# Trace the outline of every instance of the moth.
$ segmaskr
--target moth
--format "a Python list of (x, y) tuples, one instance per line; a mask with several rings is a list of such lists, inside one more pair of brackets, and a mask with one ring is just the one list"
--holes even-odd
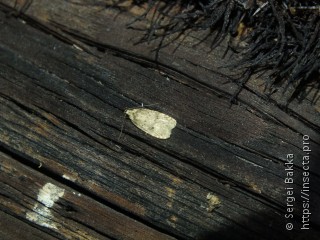
[(132, 108), (134, 109), (129, 109), (124, 112), (129, 116), (129, 117), (133, 124), (141, 130), (150, 135), (156, 138), (161, 139), (168, 139), (171, 135), (172, 129), (175, 128), (175, 127), (177, 123), (175, 119), (163, 113), (157, 111), (144, 108)]

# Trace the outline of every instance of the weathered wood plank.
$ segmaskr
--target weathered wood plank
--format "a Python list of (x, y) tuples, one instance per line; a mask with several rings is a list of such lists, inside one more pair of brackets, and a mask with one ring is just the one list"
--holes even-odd
[[(27, 239), (125, 239), (172, 239), (171, 237), (144, 225), (106, 206), (106, 203), (100, 203), (91, 198), (44, 175), (35, 169), (27, 167), (4, 153), (0, 153), (1, 174), (0, 177), (1, 193), (0, 208), (7, 213), (5, 218), (1, 218), (1, 224), (3, 227), (6, 221), (12, 221), (20, 221), (19, 225), (27, 229), (30, 236), (34, 235), (35, 238), (31, 237)], [(9, 229), (0, 228), (3, 233), (3, 236), (9, 239), (21, 239), (24, 234), (21, 230), (15, 233), (12, 230), (11, 222), (7, 222)], [(32, 225), (28, 226), (23, 219), (27, 219)], [(72, 180), (71, 176), (65, 175), (64, 178)], [(10, 238), (14, 234), (21, 237)], [(39, 228), (48, 234), (39, 231)], [(21, 219), (19, 220), (14, 220), (14, 217)]]
[(17, 218), (10, 215), (4, 212), (0, 211), (0, 233), (1, 239), (5, 240), (20, 239), (30, 239), (41, 240), (45, 239), (50, 240), (56, 239), (56, 238), (45, 233), (22, 221)]
[[(132, 53), (135, 55), (132, 60), (141, 61), (146, 64), (145, 58), (154, 60), (156, 54), (153, 50), (157, 47), (158, 41), (156, 41), (151, 44), (143, 44), (135, 45), (142, 33), (141, 32), (126, 28), (127, 24), (132, 21), (133, 16), (106, 7), (106, 1), (83, 1), (81, 0), (76, 2), (59, 0), (53, 1), (46, 0), (44, 1), (33, 1), (27, 8), (23, 8), (26, 15), (48, 27), (69, 33), (81, 40), (98, 46), (102, 49), (108, 48), (122, 50), (116, 54)], [(211, 51), (210, 48), (211, 43), (210, 40), (201, 44), (196, 49), (194, 46), (205, 33), (198, 32), (187, 36), (183, 41), (178, 40), (170, 45), (161, 52), (158, 59), (160, 69), (167, 74), (177, 74), (177, 72), (171, 72), (172, 68), (180, 73), (182, 73), (211, 88), (215, 89), (219, 89), (221, 96), (228, 97), (234, 93), (238, 87), (233, 83), (229, 81), (231, 74), (229, 69), (222, 67), (232, 62), (232, 58), (222, 58), (224, 51), (224, 46)], [(298, 132), (304, 134), (312, 135), (311, 129), (315, 129), (319, 132), (320, 122), (320, 97), (314, 106), (308, 102), (313, 98), (312, 91), (305, 104), (299, 103), (297, 99), (292, 101), (287, 107), (293, 114), (295, 118), (284, 117), (278, 120), (279, 114), (278, 107), (275, 108), (273, 104), (282, 104), (281, 94), (275, 94), (271, 96), (271, 100), (272, 104), (265, 104), (265, 101), (260, 102), (255, 95), (262, 96), (264, 87), (263, 81), (258, 78), (253, 78), (248, 84), (246, 89), (242, 91), (239, 97), (240, 102), (244, 102), (260, 113), (276, 119), (294, 129)], [(8, 0), (1, 0), (0, 2), (12, 7), (14, 6), (14, 1)], [(132, 14), (141, 14), (144, 9), (135, 8), (131, 9)], [(23, 5), (30, 1), (18, 1), (17, 9), (21, 9)], [(132, 55), (127, 54), (126, 57), (132, 58)], [(298, 124), (301, 120), (306, 124)]]
[[(287, 153), (295, 153), (295, 179), (301, 179), (302, 135), (305, 129), (311, 137), (312, 159), (317, 159), (319, 152), (319, 133), (316, 128), (311, 128), (272, 105), (256, 98), (251, 106), (246, 102), (228, 109), (228, 99), (222, 98), (224, 91), (203, 85), (173, 68), (165, 77), (155, 70), (152, 62), (144, 59), (136, 63), (117, 56), (116, 52), (101, 53), (87, 47), (92, 55), (62, 43), (56, 39), (13, 19), (2, 17), (3, 27), (0, 31), (0, 46), (2, 54), (0, 61), (0, 87), (1, 115), (0, 127), (1, 147), (23, 158), (26, 164), (42, 164), (43, 170), (54, 174), (59, 181), (65, 177), (72, 179), (72, 185), (97, 197), (102, 202), (109, 203), (136, 218), (170, 234), (184, 238), (196, 238), (205, 233), (211, 233), (226, 239), (244, 238), (269, 239), (267, 232), (273, 231), (277, 240), (289, 237), (290, 233), (284, 231), (283, 220), (285, 187), (283, 181), (285, 174), (283, 164)], [(178, 119), (178, 125), (169, 141), (158, 141), (142, 133), (126, 120), (121, 138), (119, 138), (123, 122), (123, 109), (141, 104), (158, 104), (153, 107)], [(312, 164), (312, 201), (319, 201), (319, 179), (317, 161)], [(212, 191), (221, 198), (221, 207), (211, 212), (207, 212), (208, 204), (206, 197)], [(226, 79), (218, 74), (210, 73), (222, 83)], [(194, 66), (190, 71), (199, 72)], [(314, 218), (314, 223), (319, 224), (319, 220)], [(256, 106), (261, 106), (261, 112)]]

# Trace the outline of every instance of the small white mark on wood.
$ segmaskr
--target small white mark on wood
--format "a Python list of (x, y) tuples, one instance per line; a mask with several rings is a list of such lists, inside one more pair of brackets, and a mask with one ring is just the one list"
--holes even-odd
[(73, 195), (77, 195), (79, 198), (81, 195), (81, 193), (73, 192), (72, 191)]
[(248, 160), (244, 158), (237, 156), (235, 157), (243, 161), (252, 165), (256, 167), (263, 168), (262, 166), (255, 164), (255, 163)]
[(159, 139), (168, 139), (171, 135), (172, 130), (176, 125), (176, 120), (173, 118), (163, 113), (156, 111), (144, 108), (136, 108), (132, 109), (129, 109), (125, 111), (125, 112), (136, 127), (137, 127), (146, 133), (150, 135)]
[(64, 173), (62, 177), (65, 179), (70, 180), (70, 176), (69, 176), (65, 174)]
[(80, 51), (83, 51), (83, 49), (77, 45), (75, 44), (71, 45), (76, 49)]
[(62, 177), (67, 180), (74, 182), (76, 181), (76, 177), (71, 176), (66, 174), (63, 174)]
[(33, 211), (29, 211), (26, 213), (26, 217), (28, 220), (33, 222), (41, 226), (53, 229), (57, 229), (55, 222), (53, 220), (54, 216), (52, 214), (50, 209), (54, 204), (60, 198), (64, 195), (65, 190), (51, 183), (47, 183), (40, 189), (37, 198), (37, 200), (42, 204), (36, 203), (33, 208)]

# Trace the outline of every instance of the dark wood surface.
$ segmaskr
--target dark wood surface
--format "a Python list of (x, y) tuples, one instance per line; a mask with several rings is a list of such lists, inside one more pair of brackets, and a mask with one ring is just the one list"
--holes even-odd
[[(34, 1), (26, 8), (22, 8), (24, 1), (18, 1), (14, 11), (14, 1), (0, 0), (0, 234), (2, 239), (241, 239), (318, 239), (320, 232), (320, 211), (317, 205), (320, 201), (320, 102), (310, 103), (314, 92), (302, 102), (293, 101), (284, 109), (283, 102), (287, 96), (276, 95), (268, 100), (264, 98), (260, 78), (252, 79), (239, 95), (237, 104), (230, 105), (229, 101), (238, 86), (229, 79), (235, 72), (217, 67), (230, 61), (223, 57), (223, 47), (209, 52), (209, 44), (205, 42), (196, 48), (192, 47), (198, 40), (195, 34), (188, 36), (175, 52), (177, 41), (160, 51), (159, 60), (155, 63), (155, 44), (134, 44), (143, 33), (125, 26), (142, 10), (134, 8), (127, 12), (120, 12), (115, 9), (105, 8), (105, 1)], [(140, 131), (124, 115), (125, 109), (142, 105), (173, 116), (179, 123), (168, 140), (158, 140)], [(310, 136), (310, 192), (312, 229), (301, 231), (302, 202), (300, 195), (302, 184), (303, 134)], [(293, 231), (285, 231), (286, 194), (284, 181), (286, 173), (284, 164), (289, 153), (294, 154), (295, 221)], [(41, 200), (45, 186), (54, 186), (44, 195), (54, 199), (51, 206)], [(221, 203), (212, 207), (206, 196), (211, 193), (218, 197)]]

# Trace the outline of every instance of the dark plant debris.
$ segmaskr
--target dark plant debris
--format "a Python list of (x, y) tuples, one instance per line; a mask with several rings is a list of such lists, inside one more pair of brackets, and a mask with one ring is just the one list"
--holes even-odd
[[(161, 38), (158, 50), (173, 41), (172, 37), (166, 42), (167, 36), (174, 36), (176, 40), (182, 35), (186, 35), (189, 31), (210, 30), (210, 35), (214, 36), (211, 47), (215, 49), (225, 38), (229, 40), (228, 48), (241, 56), (236, 64), (228, 66), (232, 68), (236, 67), (244, 70), (243, 77), (238, 81), (240, 90), (253, 73), (264, 72), (267, 88), (279, 86), (285, 93), (289, 88), (292, 93), (290, 98), (294, 97), (308, 86), (319, 86), (320, 80), (319, 76), (320, 40), (320, 0), (201, 0), (197, 1), (189, 0), (170, 1), (166, 0), (134, 0), (131, 4), (136, 5), (148, 4), (145, 13), (136, 18), (135, 22), (145, 19), (147, 15), (151, 16), (150, 28), (145, 29), (145, 35), (140, 39), (140, 43)], [(115, 1), (118, 6), (125, 1)]]

